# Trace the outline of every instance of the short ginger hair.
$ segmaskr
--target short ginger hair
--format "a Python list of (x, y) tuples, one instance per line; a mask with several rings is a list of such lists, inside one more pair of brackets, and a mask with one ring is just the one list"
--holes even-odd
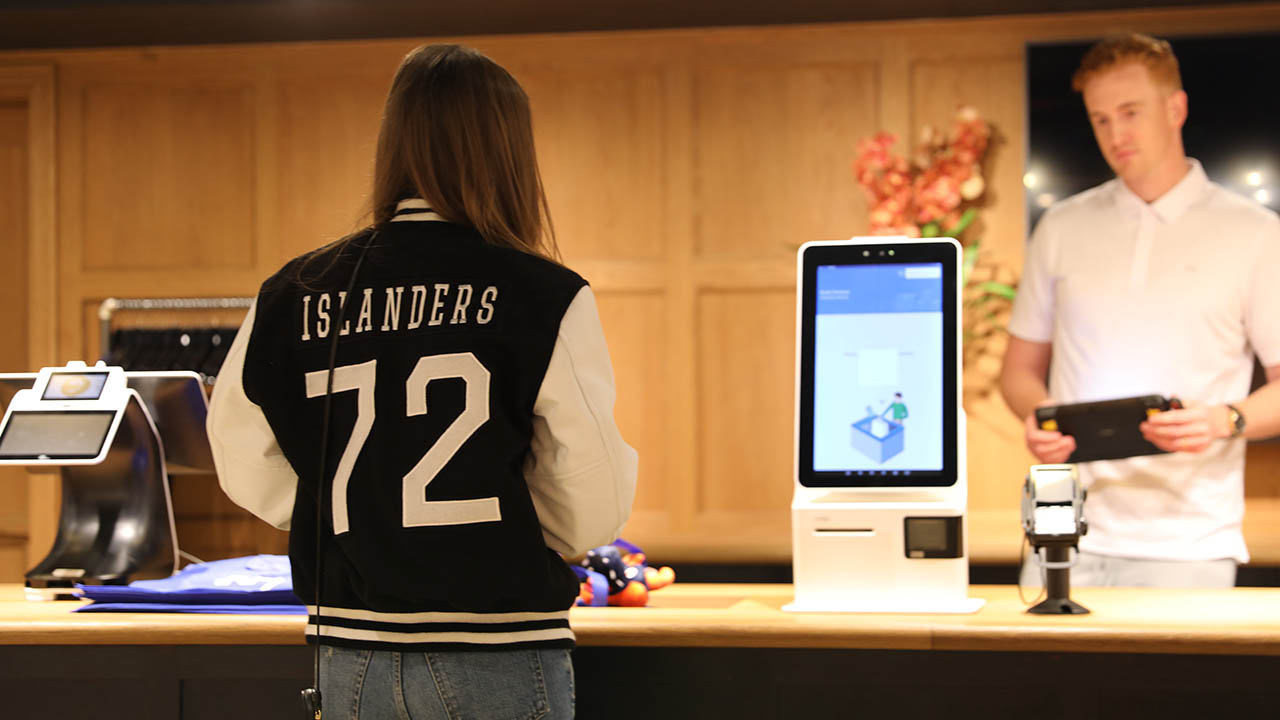
[(1090, 80), (1102, 73), (1130, 63), (1138, 63), (1146, 67), (1153, 81), (1169, 91), (1181, 91), (1182, 85), (1178, 62), (1168, 41), (1143, 34), (1132, 34), (1106, 39), (1096, 44), (1087, 51), (1072, 78), (1072, 87), (1075, 92), (1082, 93), (1085, 86)]

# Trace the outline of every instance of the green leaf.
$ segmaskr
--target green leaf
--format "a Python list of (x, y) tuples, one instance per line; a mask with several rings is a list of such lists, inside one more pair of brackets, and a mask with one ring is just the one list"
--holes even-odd
[(980, 242), (975, 242), (964, 248), (963, 255), (962, 278), (962, 286), (967, 285), (969, 276), (975, 266), (978, 257)]
[(945, 231), (945, 235), (951, 237), (956, 237), (969, 227), (976, 218), (978, 214), (977, 208), (969, 207), (962, 215), (955, 225)]
[(937, 237), (939, 232), (939, 225), (935, 222), (931, 222), (921, 227), (921, 237), (926, 238)]
[(999, 296), (1008, 300), (1013, 301), (1016, 296), (1016, 291), (1014, 287), (1008, 284), (991, 281), (980, 283), (977, 287), (984, 292)]

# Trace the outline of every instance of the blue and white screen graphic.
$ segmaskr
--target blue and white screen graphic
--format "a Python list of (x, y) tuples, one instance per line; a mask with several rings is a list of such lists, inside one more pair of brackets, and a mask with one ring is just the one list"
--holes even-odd
[(913, 471), (940, 471), (943, 467), (943, 270), (941, 263), (828, 266), (816, 268), (813, 471), (881, 475), (909, 475)]

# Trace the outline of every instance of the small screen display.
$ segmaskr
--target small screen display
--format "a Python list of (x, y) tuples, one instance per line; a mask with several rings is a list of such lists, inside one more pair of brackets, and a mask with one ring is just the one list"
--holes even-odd
[(41, 397), (42, 400), (95, 400), (99, 398), (109, 373), (101, 372), (82, 372), (80, 373), (51, 373), (48, 383)]
[(93, 458), (99, 454), (114, 417), (115, 411), (68, 411), (62, 412), (40, 411), (13, 411), (10, 415), (0, 440), (0, 459), (62, 459)]
[(907, 543), (910, 548), (931, 551), (943, 551), (948, 549), (949, 541), (948, 524), (946, 518), (910, 518), (907, 524)]

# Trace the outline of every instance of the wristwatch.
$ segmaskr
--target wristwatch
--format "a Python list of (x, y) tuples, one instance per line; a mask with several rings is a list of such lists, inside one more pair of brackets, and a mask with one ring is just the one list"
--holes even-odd
[(1241, 436), (1246, 426), (1246, 419), (1239, 409), (1233, 405), (1227, 404), (1228, 416), (1229, 421), (1232, 427), (1229, 437), (1236, 438)]

